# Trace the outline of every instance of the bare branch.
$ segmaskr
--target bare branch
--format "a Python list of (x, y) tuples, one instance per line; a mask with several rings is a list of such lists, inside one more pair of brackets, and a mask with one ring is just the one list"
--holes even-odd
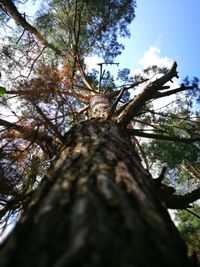
[(200, 188), (196, 188), (198, 189), (194, 190), (191, 192), (184, 195), (170, 194), (165, 194), (164, 190), (163, 193), (161, 188), (161, 197), (165, 203), (167, 207), (167, 208), (172, 209), (183, 209), (190, 208), (190, 204), (194, 202), (199, 199), (200, 199)]
[[(144, 79), (144, 80), (137, 82), (134, 83), (129, 85), (129, 86), (126, 85), (120, 86), (117, 88), (123, 87), (124, 89), (124, 91), (131, 89), (143, 83), (148, 81), (150, 79)], [(112, 92), (108, 97), (111, 99), (117, 96), (118, 96), (118, 93), (119, 95), (122, 89), (120, 89), (120, 90)]]
[(165, 165), (163, 166), (158, 178), (154, 179), (154, 183), (155, 182), (157, 186), (161, 187), (162, 185), (163, 180), (165, 177), (165, 176), (167, 169), (167, 165)]
[(153, 99), (156, 94), (161, 87), (167, 82), (171, 80), (172, 80), (173, 77), (178, 77), (176, 69), (177, 68), (177, 64), (178, 63), (174, 62), (170, 70), (165, 74), (161, 77), (147, 85), (142, 91), (142, 92), (135, 97), (124, 110), (120, 116), (117, 117), (119, 121), (123, 127), (126, 127), (128, 124), (136, 114), (145, 104), (148, 100)]
[(17, 45), (19, 41), (20, 41), (24, 34), (26, 30), (24, 28), (22, 33), (16, 42)]
[(177, 94), (176, 93), (191, 89), (195, 88), (192, 86), (181, 86), (181, 87), (171, 90), (167, 91), (162, 93), (158, 92), (155, 94), (154, 99), (160, 98), (163, 97), (169, 96), (173, 94)]
[(137, 138), (134, 137), (134, 141), (137, 147), (140, 152), (142, 159), (143, 159), (146, 166), (146, 168), (149, 172), (149, 164), (146, 156), (144, 151), (142, 147), (137, 139)]
[(32, 103), (35, 108), (40, 115), (43, 119), (45, 124), (47, 125), (45, 126), (53, 130), (54, 134), (59, 138), (61, 142), (63, 141), (63, 137), (60, 133), (56, 125), (51, 122), (51, 121), (45, 114), (41, 109), (39, 106), (34, 103)]
[(90, 107), (90, 105), (88, 105), (82, 108), (77, 112), (79, 115), (83, 113), (89, 109)]
[[(25, 140), (32, 142), (30, 143), (35, 143), (39, 145), (44, 152), (48, 152), (46, 150), (45, 143), (49, 143), (48, 144), (52, 151), (54, 151), (56, 148), (56, 143), (54, 138), (48, 135), (44, 132), (41, 132), (30, 127), (19, 125), (15, 123), (12, 123), (8, 121), (1, 119), (0, 120), (0, 126), (3, 126), (9, 130), (16, 130), (15, 134), (16, 138), (21, 138)], [(6, 138), (9, 133), (10, 132), (5, 132), (1, 134), (1, 137), (5, 137)]]
[(28, 79), (33, 69), (35, 64), (42, 54), (46, 47), (44, 46), (40, 52), (37, 56), (33, 61), (30, 68), (29, 72), (27, 76)]
[(14, 19), (16, 23), (20, 25), (26, 30), (29, 32), (31, 32), (41, 44), (54, 50), (57, 54), (61, 54), (61, 52), (51, 44), (50, 45), (47, 41), (36, 28), (26, 21), (25, 17), (22, 16), (19, 12), (12, 0), (0, 0), (1, 5), (2, 3), (3, 11), (7, 14), (13, 19)]
[(93, 89), (91, 84), (87, 77), (86, 76), (82, 66), (81, 65), (79, 57), (78, 60), (78, 68), (81, 76), (83, 80), (83, 81), (88, 88), (92, 91), (96, 93)]
[(108, 115), (107, 120), (110, 120), (117, 106), (117, 105), (119, 102), (125, 90), (125, 88), (122, 88), (117, 98), (113, 104)]
[(120, 115), (125, 109), (132, 101), (133, 100), (130, 100), (125, 103), (120, 107), (116, 110), (115, 115), (116, 117)]
[(127, 130), (130, 135), (139, 136), (147, 138), (162, 140), (170, 141), (174, 141), (186, 143), (191, 143), (200, 141), (200, 137), (192, 138), (185, 138), (177, 136), (172, 136), (156, 134), (147, 133), (142, 131), (143, 130), (131, 129), (127, 129)]
[(33, 34), (44, 46), (48, 46), (48, 43), (44, 37), (40, 34), (36, 28), (29, 24), (26, 20), (19, 12), (14, 4), (11, 0), (0, 0), (0, 2), (3, 6), (8, 15), (13, 18), (17, 24), (21, 25), (22, 27)]
[(55, 88), (53, 89), (55, 90), (46, 90), (46, 88), (37, 88), (37, 90), (12, 90), (6, 91), (6, 94), (15, 95), (32, 95), (34, 93), (39, 95), (40, 94), (49, 95), (47, 94), (57, 93), (66, 95), (71, 96), (73, 96), (80, 99), (82, 101), (88, 103), (89, 101), (89, 96), (88, 96), (85, 94), (76, 93), (75, 91), (73, 92), (68, 91), (70, 90), (62, 90)]
[(193, 215), (199, 219), (200, 219), (200, 216), (198, 215), (194, 212), (186, 208), (187, 212), (191, 213)]

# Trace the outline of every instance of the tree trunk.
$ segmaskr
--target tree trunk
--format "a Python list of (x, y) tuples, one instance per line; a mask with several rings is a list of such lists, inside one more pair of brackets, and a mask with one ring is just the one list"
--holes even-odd
[(2, 246), (0, 256), (0, 267), (12, 266), (29, 267), (87, 267), (118, 266), (122, 267), (177, 266), (175, 267), (198, 266), (187, 258), (185, 246), (168, 214), (166, 209), (159, 199), (152, 179), (149, 173), (143, 168), (127, 133), (121, 129), (119, 125), (113, 122), (99, 119), (93, 119), (76, 125), (67, 133), (65, 143), (58, 157), (51, 166), (47, 176), (33, 195), (27, 209), (13, 232)]

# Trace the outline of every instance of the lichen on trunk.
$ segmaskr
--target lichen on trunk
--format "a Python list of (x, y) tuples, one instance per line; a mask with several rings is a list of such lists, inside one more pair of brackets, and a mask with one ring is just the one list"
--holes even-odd
[(179, 267), (194, 266), (187, 257), (185, 246), (180, 238), (178, 233), (167, 212), (156, 193), (156, 189), (150, 174), (142, 166), (140, 160), (128, 135), (117, 123), (98, 118), (76, 124), (66, 135), (65, 142), (58, 156), (41, 185), (32, 197), (27, 210), (8, 239), (3, 245), (0, 254), (0, 266), (4, 267), (13, 266), (47, 267), (52, 266), (56, 267), (73, 266), (87, 267), (118, 266), (122, 267), (135, 266), (139, 267), (154, 266), (174, 266)]

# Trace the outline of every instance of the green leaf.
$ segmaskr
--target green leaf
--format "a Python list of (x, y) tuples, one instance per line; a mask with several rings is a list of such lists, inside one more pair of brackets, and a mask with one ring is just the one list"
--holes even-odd
[(0, 96), (4, 95), (6, 92), (6, 88), (0, 86)]

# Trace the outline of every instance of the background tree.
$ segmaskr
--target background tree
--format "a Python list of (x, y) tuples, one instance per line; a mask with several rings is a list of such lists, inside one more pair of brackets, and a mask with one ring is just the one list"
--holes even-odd
[[(89, 266), (115, 265), (120, 266), (169, 266), (173, 264), (177, 266), (197, 266), (197, 262), (187, 257), (186, 249), (166, 210), (166, 206), (171, 208), (180, 209), (186, 208), (199, 198), (199, 187), (183, 195), (176, 194), (173, 187), (162, 184), (164, 169), (158, 179), (153, 180), (150, 171), (149, 159), (153, 158), (153, 153), (158, 151), (157, 141), (150, 144), (153, 150), (139, 143), (138, 136), (159, 140), (181, 142), (176, 152), (189, 150), (187, 146), (194, 143), (194, 154), (188, 152), (190, 162), (198, 161), (198, 144), (199, 139), (197, 118), (192, 119), (189, 111), (186, 116), (183, 110), (189, 97), (194, 97), (198, 88), (197, 84), (184, 84), (173, 90), (166, 83), (178, 76), (176, 63), (169, 69), (160, 69), (154, 66), (144, 71), (144, 76), (129, 77), (129, 73), (126, 69), (119, 72), (119, 77), (124, 84), (120, 86), (116, 85), (111, 75), (102, 70), (99, 81), (96, 72), (88, 73), (84, 60), (87, 55), (99, 54), (106, 64), (112, 63), (123, 47), (118, 42), (118, 36), (129, 36), (127, 26), (134, 18), (135, 1), (129, 1), (88, 1), (49, 1), (38, 14), (34, 26), (19, 12), (14, 2), (1, 0), (0, 4), (3, 12), (2, 20), (6, 22), (9, 15), (19, 26), (3, 46), (2, 51), (2, 67), (8, 76), (10, 84), (1, 87), (1, 105), (11, 111), (15, 116), (15, 121), (11, 122), (2, 116), (0, 120), (1, 130), (1, 221), (7, 223), (13, 213), (20, 213), (20, 219), (14, 231), (2, 246), (0, 263), (3, 267), (17, 264), (24, 266), (70, 266), (74, 265)], [(156, 114), (151, 103), (156, 99), (181, 92), (181, 100), (177, 98), (179, 105), (174, 108), (182, 108), (182, 114), (176, 109), (176, 116), (164, 113)], [(162, 157), (170, 151), (164, 145), (159, 147), (161, 156), (157, 160), (163, 162)], [(181, 121), (184, 114), (184, 122), (180, 123), (181, 127), (176, 130), (170, 120)], [(152, 80), (147, 76), (152, 72), (163, 74), (156, 80)], [(133, 99), (128, 92), (137, 88), (141, 90)], [(13, 99), (20, 101), (20, 111), (13, 106)], [(177, 162), (170, 161), (174, 166), (183, 163), (181, 159)], [(188, 94), (183, 94), (186, 90), (190, 90)]]
[(177, 212), (176, 217), (177, 215), (178, 227), (182, 235), (186, 241), (189, 248), (189, 253), (193, 253), (194, 250), (196, 254), (199, 259), (199, 252), (200, 254), (199, 247), (200, 247), (199, 244), (200, 240), (199, 235), (199, 217), (196, 216), (196, 214), (199, 214), (199, 207), (194, 205), (193, 206), (192, 212), (187, 210), (181, 210)]

